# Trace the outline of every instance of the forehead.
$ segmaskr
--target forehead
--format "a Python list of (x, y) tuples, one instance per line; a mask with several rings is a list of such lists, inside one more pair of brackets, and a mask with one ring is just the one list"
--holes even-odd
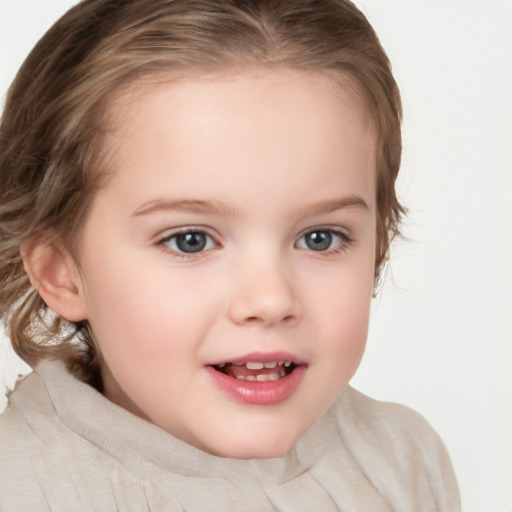
[[(286, 179), (299, 174), (303, 168), (315, 168), (320, 165), (335, 168), (343, 158), (346, 174), (359, 174), (358, 180), (369, 174), (373, 186), (375, 178), (376, 135), (362, 102), (350, 81), (322, 74), (291, 70), (247, 70), (217, 75), (202, 75), (171, 80), (145, 80), (134, 84), (117, 97), (110, 105), (109, 126), (105, 140), (111, 156), (108, 168), (118, 178), (131, 171), (159, 173), (175, 186), (187, 176), (196, 180), (187, 184), (198, 189), (215, 175), (234, 180), (249, 174), (267, 179), (271, 169), (273, 180)], [(374, 169), (371, 173), (361, 172), (362, 167)], [(224, 183), (225, 190), (232, 181)], [(155, 195), (158, 187), (155, 182)]]
[(333, 70), (305, 70), (290, 68), (270, 68), (253, 66), (248, 68), (230, 67), (222, 68), (213, 71), (197, 70), (161, 72), (155, 75), (147, 74), (125, 83), (106, 98), (101, 123), (109, 134), (119, 133), (128, 125), (143, 105), (152, 102), (149, 97), (164, 93), (173, 86), (173, 93), (176, 102), (187, 100), (188, 106), (197, 105), (196, 112), (189, 111), (192, 116), (201, 108), (201, 91), (211, 94), (217, 89), (219, 97), (225, 89), (236, 93), (238, 98), (243, 98), (239, 91), (246, 89), (246, 85), (251, 82), (259, 88), (261, 93), (259, 98), (253, 94), (251, 100), (256, 101), (263, 98), (268, 104), (279, 91), (280, 87), (292, 87), (298, 90), (301, 85), (310, 90), (309, 101), (315, 96), (338, 101), (349, 107), (354, 115), (371, 130), (377, 131), (365, 89), (358, 84), (357, 80), (347, 73)]

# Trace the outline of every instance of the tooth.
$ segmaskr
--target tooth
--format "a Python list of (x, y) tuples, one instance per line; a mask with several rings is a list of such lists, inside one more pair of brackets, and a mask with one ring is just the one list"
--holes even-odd
[(257, 380), (256, 376), (250, 375), (246, 377), (246, 380), (249, 381), (255, 381)]
[(262, 362), (248, 362), (245, 364), (247, 369), (254, 370), (258, 370), (263, 369), (264, 365)]
[(284, 361), (278, 361), (278, 365), (281, 366), (284, 364)]
[(271, 381), (276, 381), (280, 379), (280, 377), (278, 373), (273, 373), (268, 375), (268, 379)]
[(242, 362), (232, 362), (231, 364), (235, 366), (242, 366), (245, 364)]
[(221, 368), (225, 367), (226, 363), (222, 363), (217, 365), (220, 369)]
[(260, 382), (262, 382), (270, 380), (269, 377), (269, 375), (265, 374), (260, 374), (256, 376), (256, 380)]
[(236, 378), (240, 380), (246, 380), (246, 377), (242, 375), (235, 375)]
[(285, 372), (284, 368), (281, 368), (279, 374), (280, 378), (283, 377), (287, 376), (286, 375), (286, 370)]
[(287, 367), (291, 366), (292, 362), (290, 361), (286, 361), (284, 364), (285, 367)]
[(273, 361), (271, 362), (265, 362), (264, 364), (264, 368), (276, 368), (277, 364), (277, 361)]

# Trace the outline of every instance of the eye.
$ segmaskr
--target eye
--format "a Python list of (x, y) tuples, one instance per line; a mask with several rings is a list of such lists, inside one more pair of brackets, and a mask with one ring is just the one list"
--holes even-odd
[(343, 232), (325, 228), (318, 228), (309, 231), (299, 238), (296, 244), (297, 248), (312, 250), (318, 252), (336, 251), (336, 250), (341, 248), (343, 244), (349, 242), (348, 236)]
[(201, 252), (206, 250), (213, 249), (217, 245), (213, 238), (205, 232), (200, 230), (189, 230), (173, 234), (165, 238), (159, 242), (159, 245), (163, 245), (178, 253), (192, 254)]

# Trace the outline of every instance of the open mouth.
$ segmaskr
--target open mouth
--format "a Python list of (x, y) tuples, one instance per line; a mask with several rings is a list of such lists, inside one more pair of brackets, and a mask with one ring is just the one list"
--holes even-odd
[(236, 379), (257, 382), (276, 381), (289, 375), (295, 370), (296, 366), (292, 361), (270, 361), (266, 362), (256, 361), (250, 361), (246, 362), (227, 362), (218, 364), (213, 366), (214, 369), (228, 376)]
[(262, 354), (255, 353), (242, 356), (232, 361), (226, 361), (218, 360), (206, 365), (205, 369), (219, 389), (238, 402), (253, 405), (276, 405), (288, 400), (299, 388), (309, 366), (307, 361), (286, 353)]

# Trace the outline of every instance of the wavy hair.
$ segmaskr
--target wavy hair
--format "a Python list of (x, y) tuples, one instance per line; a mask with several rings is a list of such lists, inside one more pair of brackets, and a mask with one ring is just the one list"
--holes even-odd
[(288, 68), (329, 73), (351, 82), (378, 134), (377, 235), (375, 275), (377, 280), (388, 255), (390, 242), (399, 232), (400, 219), (404, 211), (396, 197), (395, 182), (399, 170), (401, 151), (401, 106), (399, 92), (391, 71), (390, 63), (372, 27), (362, 13), (349, 0), (84, 0), (70, 10), (49, 29), (24, 62), (9, 91), (0, 126), (0, 313), (16, 352), (31, 365), (46, 356), (66, 359), (70, 370), (84, 380), (100, 387), (97, 356), (87, 323), (71, 324), (51, 312), (31, 284), (23, 266), (20, 250), (21, 243), (34, 235), (50, 233), (74, 248), (92, 198), (105, 181), (105, 153), (102, 146), (108, 104), (119, 90), (144, 77), (164, 77), (174, 73), (214, 72), (247, 66)]

